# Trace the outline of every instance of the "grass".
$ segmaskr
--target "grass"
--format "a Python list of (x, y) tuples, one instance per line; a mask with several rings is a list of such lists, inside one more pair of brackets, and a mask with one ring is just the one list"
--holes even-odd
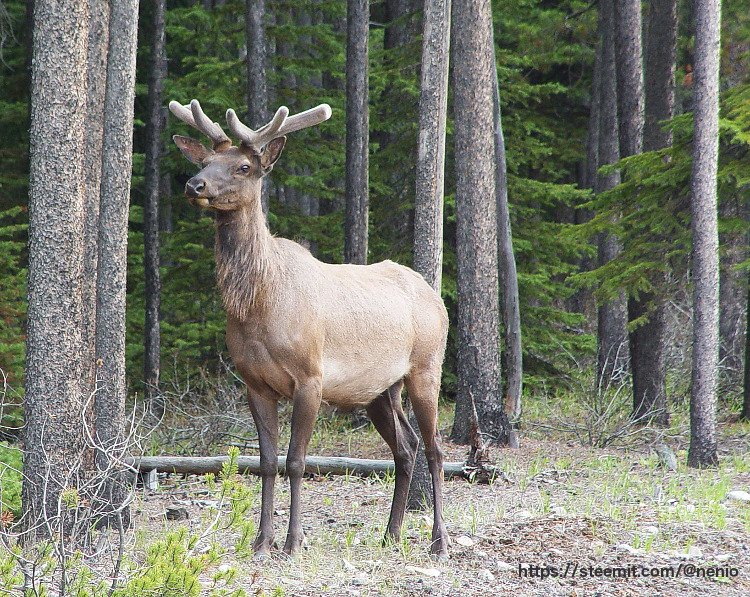
[[(570, 560), (602, 565), (641, 563), (651, 565), (683, 561), (691, 547), (701, 549), (706, 564), (726, 555), (743, 570), (738, 580), (692, 586), (710, 594), (750, 594), (750, 558), (742, 548), (750, 533), (750, 506), (726, 500), (728, 491), (750, 487), (750, 459), (746, 443), (750, 425), (724, 417), (721, 428), (723, 452), (718, 470), (695, 471), (686, 467), (687, 415), (683, 407), (676, 408), (669, 428), (660, 433), (647, 428), (615, 447), (597, 448), (559, 424), (581, 415), (580, 398), (572, 393), (526, 400), (521, 450), (492, 449), (491, 457), (508, 478), (489, 485), (470, 485), (463, 481), (446, 482), (444, 515), (451, 538), (469, 538), (453, 545), (451, 561), (437, 564), (428, 555), (432, 516), (408, 512), (400, 539), (392, 544), (381, 544), (394, 484), (393, 474), (367, 479), (349, 475), (327, 479), (305, 479), (303, 493), (303, 521), (307, 534), (307, 549), (291, 562), (279, 557), (260, 564), (253, 562), (249, 548), (258, 518), (260, 482), (256, 477), (235, 478), (231, 496), (221, 504), (221, 520), (204, 539), (209, 556), (196, 561), (180, 556), (182, 574), (194, 574), (203, 589), (220, 587), (263, 595), (345, 595), (490, 594), (494, 589), (521, 594), (544, 590), (568, 595), (574, 586), (563, 583), (539, 585), (518, 577), (511, 568), (519, 562), (552, 564)], [(148, 561), (158, 568), (164, 562), (151, 552), (158, 546), (168, 555), (210, 526), (219, 511), (200, 505), (201, 500), (221, 500), (221, 484), (177, 477), (164, 481), (158, 493), (140, 493), (133, 510), (140, 510), (127, 556), (137, 574)], [(348, 418), (323, 413), (311, 441), (310, 454), (389, 458), (390, 452), (371, 425), (353, 430)], [(690, 593), (690, 585), (640, 582), (619, 585), (578, 580), (575, 590), (645, 594), (658, 590), (667, 594)], [(280, 479), (276, 489), (275, 522), (278, 543), (283, 543), (288, 517), (288, 483)], [(674, 472), (664, 469), (650, 447), (656, 441), (666, 441), (677, 454), (678, 469)], [(191, 518), (186, 522), (169, 522), (160, 516), (165, 506), (176, 500), (187, 503)], [(448, 431), (454, 405), (441, 402), (439, 410), (440, 429)], [(464, 460), (466, 448), (446, 442), (446, 460)], [(288, 423), (282, 423), (281, 452), (288, 442)], [(288, 421), (291, 411), (287, 405), (281, 409), (281, 421)], [(169, 452), (169, 446), (154, 445), (156, 451)], [(180, 528), (187, 534), (174, 538)]]

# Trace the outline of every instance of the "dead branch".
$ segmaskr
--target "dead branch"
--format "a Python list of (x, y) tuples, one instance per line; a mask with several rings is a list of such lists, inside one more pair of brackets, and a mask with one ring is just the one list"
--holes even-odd
[[(159, 472), (203, 475), (210, 473), (218, 474), (229, 458), (225, 456), (205, 457), (145, 456), (124, 460), (134, 471), (145, 472), (155, 469)], [(351, 474), (364, 476), (395, 472), (393, 460), (362, 459), (343, 457), (329, 457), (307, 456), (305, 473), (321, 475), (340, 475)], [(238, 467), (240, 473), (260, 475), (260, 458), (256, 456), (238, 456)], [(456, 477), (469, 478), (465, 470), (465, 464), (457, 462), (445, 462), (444, 473), (446, 478)], [(279, 456), (279, 472), (285, 474), (286, 456)]]

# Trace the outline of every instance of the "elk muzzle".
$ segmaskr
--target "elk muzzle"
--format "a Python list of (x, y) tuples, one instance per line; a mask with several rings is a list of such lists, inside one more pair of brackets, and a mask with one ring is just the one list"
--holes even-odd
[(202, 207), (209, 207), (211, 197), (205, 179), (199, 176), (195, 176), (188, 180), (185, 186), (185, 194), (190, 204)]

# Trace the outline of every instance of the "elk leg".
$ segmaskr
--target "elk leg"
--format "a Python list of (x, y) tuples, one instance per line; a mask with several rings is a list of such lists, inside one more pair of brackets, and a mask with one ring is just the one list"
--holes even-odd
[(400, 536), (409, 488), (415, 460), (418, 438), (405, 416), (401, 406), (401, 390), (404, 382), (399, 381), (380, 395), (367, 406), (367, 413), (374, 426), (392, 450), (394, 458), (396, 479), (393, 499), (384, 542), (389, 539), (398, 540)]
[(442, 559), (448, 556), (449, 537), (442, 517), (443, 455), (440, 445), (437, 427), (437, 405), (439, 390), (439, 373), (426, 372), (412, 374), (405, 380), (412, 407), (422, 435), (425, 446), (425, 453), (432, 480), (434, 511), (434, 519), (432, 536), (431, 553)]
[(276, 477), (278, 473), (278, 456), (277, 452), (278, 440), (278, 421), (277, 402), (260, 396), (249, 391), (249, 401), (252, 415), (258, 432), (260, 451), (260, 464), (262, 479), (262, 490), (261, 517), (259, 531), (253, 545), (256, 557), (262, 558), (270, 555), (270, 550), (274, 543), (273, 512), (274, 488)]
[(290, 484), (290, 518), (288, 531), (283, 551), (291, 556), (298, 551), (304, 540), (304, 534), (301, 522), (301, 488), (305, 465), (305, 460), (307, 449), (321, 402), (321, 382), (318, 378), (303, 384), (298, 384), (294, 392), (290, 442), (286, 464), (286, 470)]

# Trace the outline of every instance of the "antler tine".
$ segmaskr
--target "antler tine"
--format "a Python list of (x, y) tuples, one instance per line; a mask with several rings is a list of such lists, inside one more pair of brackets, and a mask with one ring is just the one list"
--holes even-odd
[(233, 109), (227, 110), (227, 122), (231, 132), (245, 144), (259, 150), (271, 140), (318, 124), (330, 118), (332, 112), (329, 104), (322, 104), (316, 107), (287, 118), (288, 110), (284, 105), (278, 109), (273, 119), (265, 125), (254, 131), (242, 123)]
[(227, 143), (231, 145), (231, 141), (219, 124), (210, 120), (203, 111), (198, 100), (193, 99), (190, 104), (191, 111), (197, 128), (212, 140), (215, 148), (220, 145)]
[(178, 118), (184, 122), (210, 138), (213, 143), (214, 149), (218, 149), (223, 145), (231, 145), (231, 141), (218, 123), (213, 122), (206, 116), (197, 100), (192, 100), (189, 105), (183, 105), (176, 101), (169, 102), (169, 110)]
[(172, 113), (178, 118), (192, 127), (197, 129), (197, 126), (193, 118), (193, 116), (189, 106), (184, 106), (178, 102), (173, 100), (169, 102), (169, 108)]
[(285, 123), (277, 133), (277, 136), (286, 135), (296, 131), (316, 125), (330, 118), (332, 114), (331, 107), (327, 104), (322, 104), (318, 106), (297, 114), (286, 119)]
[(236, 136), (246, 145), (254, 148), (259, 151), (262, 147), (275, 138), (284, 135), (278, 133), (288, 116), (288, 108), (281, 106), (276, 112), (273, 118), (270, 122), (256, 130), (252, 130), (241, 122), (233, 109), (227, 110), (226, 116), (227, 122), (231, 132)]

